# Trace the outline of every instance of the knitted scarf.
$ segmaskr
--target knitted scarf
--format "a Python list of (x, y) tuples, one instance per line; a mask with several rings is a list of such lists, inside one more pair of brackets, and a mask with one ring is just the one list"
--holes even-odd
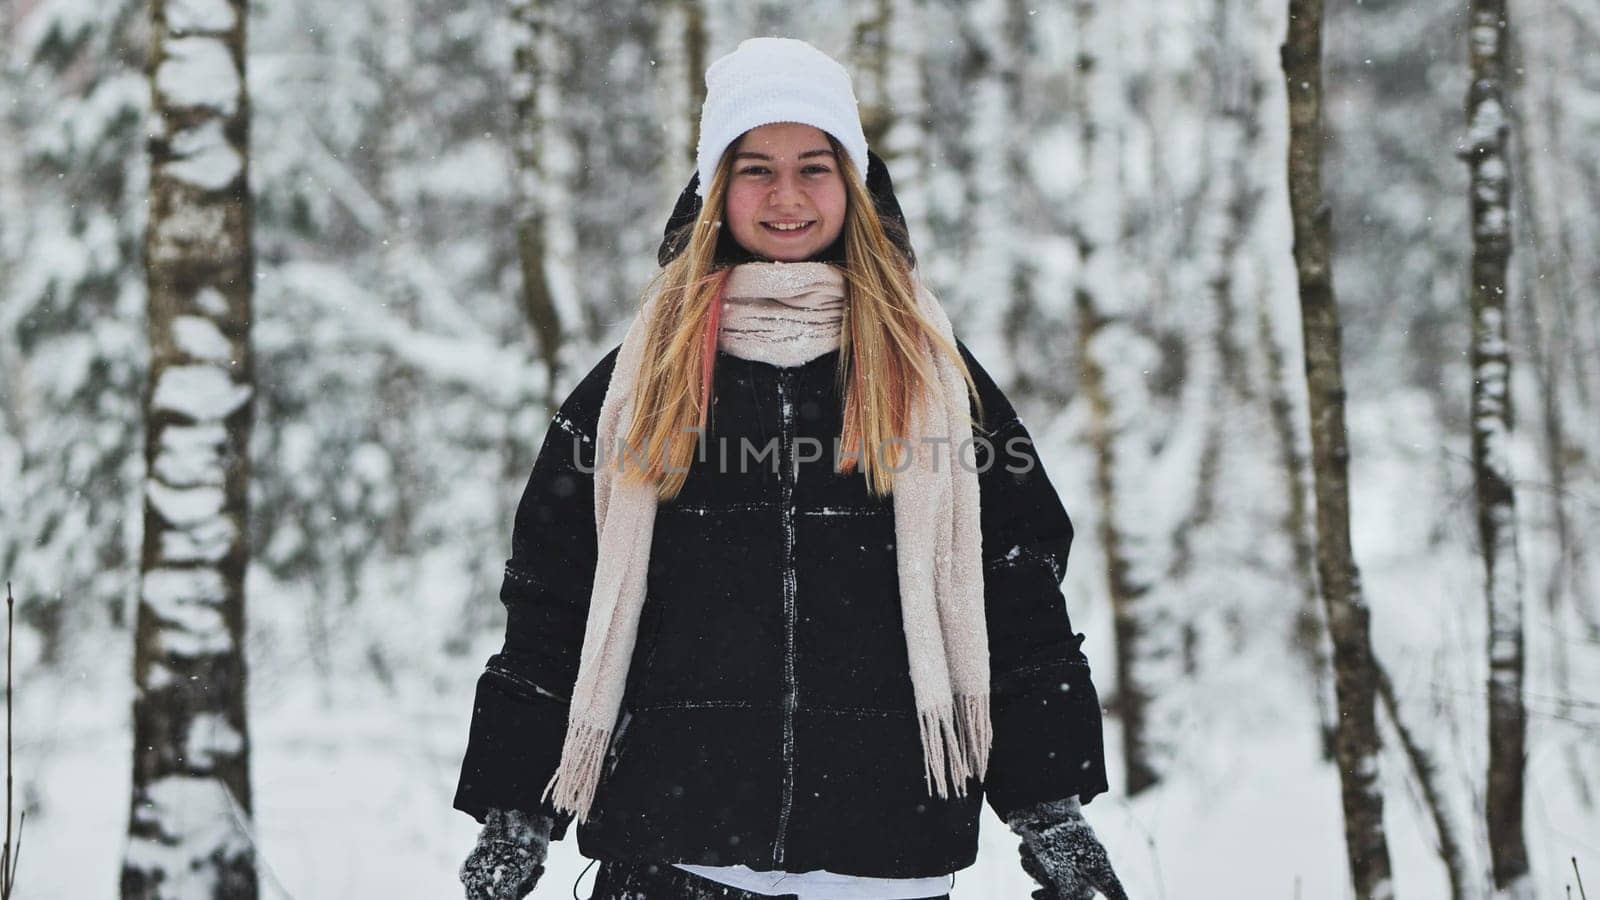
[[(984, 778), (992, 736), (989, 703), (989, 659), (984, 602), (978, 484), (974, 454), (961, 450), (971, 446), (971, 422), (965, 383), (954, 363), (932, 347), (925, 347), (936, 378), (912, 407), (908, 439), (892, 489), (900, 599), (928, 791), (945, 799), (951, 789), (965, 797), (967, 778)], [(596, 438), (600, 458), (594, 472), (598, 560), (560, 763), (542, 795), (585, 822), (601, 776), (603, 761), (619, 714), (642, 606), (657, 503), (654, 487), (615, 477), (621, 465), (640, 465), (638, 456), (617, 451), (629, 429), (644, 341), (657, 299), (648, 297), (626, 333), (602, 404)], [(839, 348), (846, 294), (842, 270), (824, 262), (797, 262), (750, 262), (735, 266), (728, 276), (718, 317), (718, 348), (735, 356), (790, 368)], [(953, 345), (953, 329), (939, 302), (913, 273), (919, 312)], [(890, 457), (887, 449), (862, 448)]]

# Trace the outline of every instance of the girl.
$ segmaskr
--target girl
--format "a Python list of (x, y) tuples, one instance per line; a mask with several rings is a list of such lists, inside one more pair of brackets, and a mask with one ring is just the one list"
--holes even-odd
[(594, 898), (948, 898), (949, 874), (974, 862), (982, 798), (1023, 838), (1019, 852), (1042, 900), (1124, 895), (1078, 804), (1106, 790), (1099, 703), (1059, 590), (1073, 529), (1011, 404), (959, 340), (920, 277), (886, 169), (866, 146), (848, 73), (831, 58), (797, 39), (751, 38), (707, 69), (696, 174), (677, 203), (658, 256), (663, 266), (624, 337), (571, 393), (552, 422), (517, 511), (501, 595), (508, 612), (506, 644), (482, 673), (455, 805), (486, 826), (460, 873), (469, 898), (523, 898), (542, 874), (548, 843), (577, 818), (579, 851), (599, 861)]

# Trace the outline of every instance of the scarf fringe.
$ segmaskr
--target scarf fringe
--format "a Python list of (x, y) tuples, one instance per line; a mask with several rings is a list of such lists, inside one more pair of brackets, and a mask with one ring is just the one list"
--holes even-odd
[(992, 738), (989, 696), (985, 694), (957, 694), (952, 703), (918, 711), (919, 729), (924, 752), (925, 784), (930, 794), (947, 800), (953, 783), (955, 795), (965, 797), (968, 779), (984, 780)]
[(579, 823), (586, 821), (602, 772), (602, 767), (611, 736), (610, 730), (579, 722), (571, 722), (563, 744), (560, 764), (545, 787), (540, 801), (550, 799), (557, 809), (575, 813)]

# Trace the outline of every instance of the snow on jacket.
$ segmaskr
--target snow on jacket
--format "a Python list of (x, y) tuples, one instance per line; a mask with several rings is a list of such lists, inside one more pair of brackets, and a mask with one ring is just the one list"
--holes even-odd
[[(986, 780), (964, 796), (940, 800), (927, 792), (898, 594), (892, 498), (872, 498), (860, 473), (835, 472), (833, 453), (843, 422), (832, 379), (838, 350), (787, 369), (718, 353), (706, 457), (695, 461), (678, 496), (658, 507), (644, 607), (619, 720), (590, 816), (575, 832), (584, 857), (903, 877), (947, 874), (975, 862), (980, 805), (985, 798), (1002, 819), (1023, 806), (1075, 795), (1085, 802), (1107, 789), (1099, 701), (1060, 589), (1074, 530), (1015, 410), (963, 343), (958, 343), (987, 413), (977, 442), (994, 738)], [(481, 821), (491, 806), (555, 814), (557, 839), (572, 821), (539, 798), (559, 760), (596, 562), (592, 477), (596, 420), (617, 353), (614, 347), (574, 389), (552, 421), (518, 507), (500, 597), (508, 612), (505, 643), (481, 674), (454, 806)], [(754, 450), (740, 470), (741, 439)], [(728, 446), (728, 466), (720, 466), (717, 447)]]

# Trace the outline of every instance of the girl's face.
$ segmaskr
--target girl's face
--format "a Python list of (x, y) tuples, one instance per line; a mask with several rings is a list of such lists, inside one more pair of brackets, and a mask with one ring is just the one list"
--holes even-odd
[(789, 262), (806, 260), (832, 243), (842, 230), (847, 202), (846, 189), (837, 159), (823, 130), (806, 124), (781, 122), (750, 129), (735, 144), (724, 219), (738, 243), (752, 253), (773, 260)]

